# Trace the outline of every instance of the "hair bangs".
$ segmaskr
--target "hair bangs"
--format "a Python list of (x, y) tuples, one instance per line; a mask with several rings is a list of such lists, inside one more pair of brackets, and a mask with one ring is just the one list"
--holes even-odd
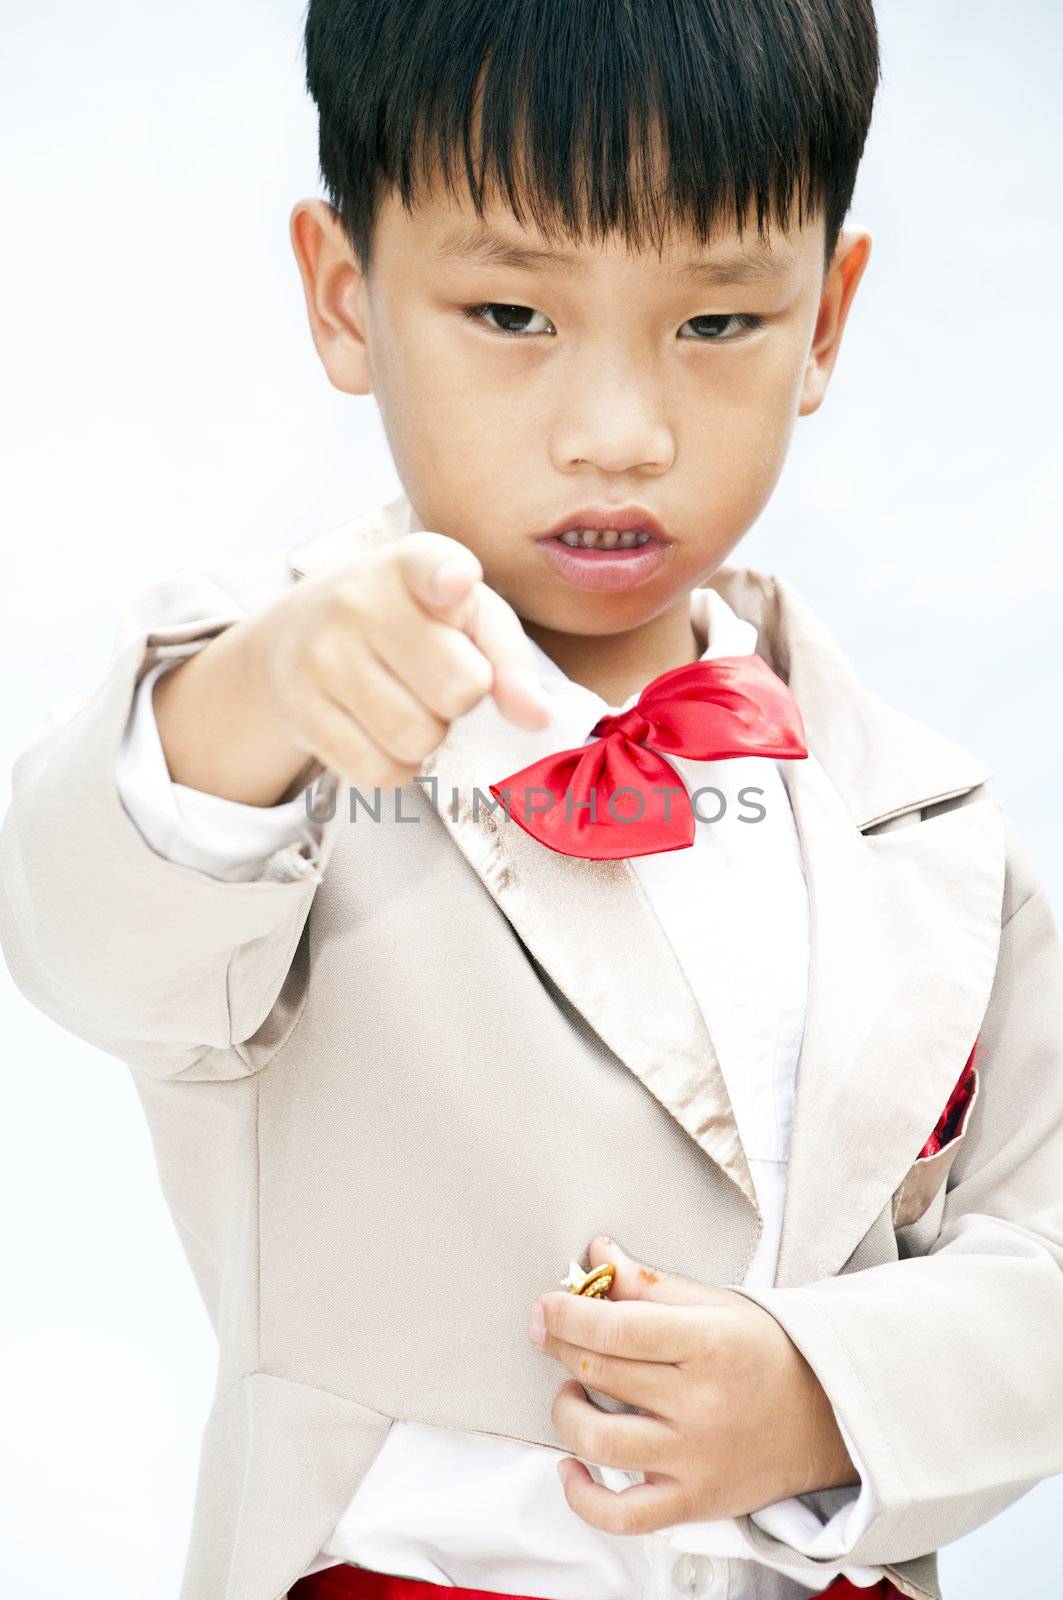
[(870, 0), (442, 0), (310, 0), (306, 33), (308, 86), (320, 110), (320, 163), (326, 190), (364, 267), (370, 263), (372, 219), (383, 190), (396, 189), (408, 210), (437, 179), (454, 195), (464, 186), (479, 216), (497, 195), (523, 226), (529, 217), (544, 237), (581, 243), (618, 233), (630, 249), (660, 248), (671, 227), (687, 228), (705, 245), (722, 226), (790, 229), (823, 214), (828, 258), (849, 205), (878, 80), (877, 38)]

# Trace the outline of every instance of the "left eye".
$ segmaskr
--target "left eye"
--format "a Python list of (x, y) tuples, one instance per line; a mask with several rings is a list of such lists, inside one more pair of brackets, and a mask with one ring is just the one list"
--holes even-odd
[[(508, 336), (518, 337), (543, 333), (552, 329), (552, 325), (544, 315), (527, 306), (506, 303), (488, 302), (461, 308), (464, 316), (474, 321), (479, 321)], [(736, 313), (732, 314), (709, 314), (692, 317), (683, 327), (702, 325), (702, 330), (693, 336), (700, 342), (730, 342), (737, 335), (761, 326), (762, 318), (754, 314)], [(528, 322), (540, 317), (547, 327), (529, 327)]]
[[(729, 342), (735, 331), (739, 333), (759, 327), (762, 321), (762, 317), (752, 314), (739, 313), (735, 314), (701, 315), (691, 318), (685, 326), (700, 324), (711, 325), (711, 331), (714, 336), (700, 342)], [(729, 323), (734, 327), (728, 339), (721, 336)]]

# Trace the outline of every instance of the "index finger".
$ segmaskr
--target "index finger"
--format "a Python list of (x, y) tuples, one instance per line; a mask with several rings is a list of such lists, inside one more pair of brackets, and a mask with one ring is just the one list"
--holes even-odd
[(683, 1361), (705, 1345), (705, 1328), (695, 1326), (695, 1313), (713, 1312), (713, 1307), (676, 1306), (646, 1301), (614, 1301), (605, 1296), (598, 1298), (551, 1291), (540, 1296), (547, 1333), (571, 1344), (602, 1354), (666, 1364)]
[(529, 640), (516, 613), (504, 598), (479, 580), (470, 591), (462, 627), (495, 670), (491, 693), (501, 714), (519, 726), (537, 730), (547, 727), (553, 720), (550, 707), (540, 683), (538, 665)]
[[(504, 599), (482, 581), (482, 566), (474, 553), (446, 535), (427, 530), (404, 536), (399, 549), (400, 566), (407, 586), (429, 612), (464, 632), (494, 669), (491, 693), (500, 711), (511, 723), (538, 731), (552, 723), (552, 713), (540, 683), (538, 667), (532, 647), (516, 613)], [(436, 585), (436, 577), (443, 573), (442, 590)]]

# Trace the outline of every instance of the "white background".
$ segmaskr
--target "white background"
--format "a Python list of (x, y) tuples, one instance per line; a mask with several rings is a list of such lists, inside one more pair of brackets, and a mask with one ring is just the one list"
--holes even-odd
[[(119, 607), (165, 567), (293, 543), (389, 498), (399, 487), (371, 398), (346, 398), (328, 386), (309, 336), (286, 224), (293, 200), (317, 191), (315, 114), (303, 88), (300, 11), (286, 0), (186, 0), (180, 7), (135, 0), (0, 0), (2, 153), (0, 528), (2, 534), (0, 804), (6, 808), (11, 764), (51, 706), (86, 691), (104, 673)], [(876, 239), (829, 395), (819, 415), (799, 421), (790, 461), (770, 506), (731, 559), (782, 573), (826, 620), (870, 688), (982, 756), (1059, 909), (1063, 895), (1063, 848), (1057, 831), (1061, 670), (1060, 407), (1063, 325), (1059, 310), (1062, 6), (1039, 0), (878, 0), (885, 74), (852, 214)], [(199, 1439), (213, 1383), (214, 1341), (159, 1190), (147, 1131), (125, 1067), (62, 1031), (25, 1003), (0, 964), (5, 1069), (0, 1176), (6, 1314), (0, 1332), (0, 1593), (26, 1600), (169, 1600), (176, 1594), (189, 1524)], [(946, 1600), (1050, 1600), (1058, 1595), (1063, 1478), (1055, 1478), (940, 1557)]]

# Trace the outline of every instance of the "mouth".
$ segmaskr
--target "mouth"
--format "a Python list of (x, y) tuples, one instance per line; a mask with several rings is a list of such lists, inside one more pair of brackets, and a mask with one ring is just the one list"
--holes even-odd
[(627, 590), (645, 581), (658, 569), (674, 541), (646, 508), (636, 506), (620, 507), (597, 506), (581, 509), (536, 542), (554, 572), (572, 586), (587, 590), (608, 591)]
[(651, 543), (662, 542), (646, 530), (638, 529), (622, 530), (614, 529), (580, 528), (567, 530), (552, 537), (570, 549), (589, 554), (619, 556), (633, 550), (641, 549)]
[(545, 537), (558, 539), (568, 547), (582, 550), (625, 551), (634, 548), (643, 548), (653, 540), (666, 545), (674, 542), (665, 528), (648, 508), (630, 503), (625, 506), (595, 505), (582, 507), (551, 528)]

